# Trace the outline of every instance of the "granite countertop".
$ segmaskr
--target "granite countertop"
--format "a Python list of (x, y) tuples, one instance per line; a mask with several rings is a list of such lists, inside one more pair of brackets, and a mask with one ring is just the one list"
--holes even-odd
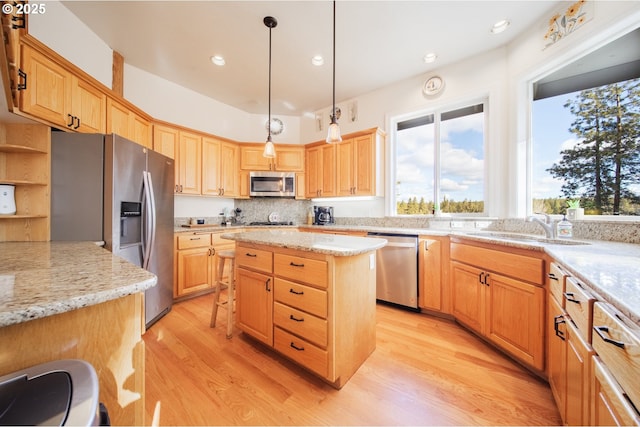
[(132, 264), (91, 242), (0, 242), (0, 327), (16, 324), (105, 302), (143, 291), (155, 285), (158, 279), (155, 275)]
[(178, 226), (174, 227), (174, 233), (196, 233), (200, 232), (204, 233), (211, 232), (218, 232), (222, 233), (233, 230), (242, 229), (256, 230), (268, 228), (285, 229), (297, 229), (299, 225), (289, 224), (255, 225), (243, 224), (226, 225), (224, 226), (218, 224), (206, 224), (193, 227), (188, 227)]
[(344, 235), (337, 235), (303, 232), (291, 230), (263, 230), (259, 231), (254, 231), (222, 234), (222, 238), (243, 242), (266, 245), (338, 256), (352, 256), (378, 249), (384, 247), (387, 242), (385, 239), (377, 238), (369, 238)]

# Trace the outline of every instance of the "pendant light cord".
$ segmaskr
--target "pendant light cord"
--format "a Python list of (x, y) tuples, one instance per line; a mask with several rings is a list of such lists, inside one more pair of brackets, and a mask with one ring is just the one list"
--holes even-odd
[(271, 38), (272, 28), (270, 25), (269, 30), (269, 55), (268, 78), (269, 83), (268, 94), (268, 141), (272, 140), (271, 139), (271, 73), (272, 45)]
[(336, 66), (335, 68), (336, 48), (336, 1), (334, 0), (333, 3), (333, 104), (332, 119), (332, 123), (337, 123), (336, 111), (335, 100), (335, 91), (336, 93), (335, 84), (335, 72)]

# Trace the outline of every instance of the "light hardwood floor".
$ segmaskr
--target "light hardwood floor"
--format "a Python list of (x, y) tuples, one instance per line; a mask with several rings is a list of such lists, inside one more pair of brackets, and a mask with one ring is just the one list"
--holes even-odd
[(235, 330), (231, 340), (225, 338), (226, 320), (219, 312), (217, 328), (209, 329), (212, 294), (174, 304), (172, 311), (143, 335), (146, 346), (146, 424), (150, 425), (153, 419), (161, 425), (559, 425), (561, 421), (548, 385), (451, 321), (379, 305), (377, 309), (377, 349), (341, 390), (336, 390), (264, 346)]

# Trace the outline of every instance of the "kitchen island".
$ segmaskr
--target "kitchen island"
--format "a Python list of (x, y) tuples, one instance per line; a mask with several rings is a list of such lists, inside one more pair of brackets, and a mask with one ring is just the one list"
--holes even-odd
[(387, 245), (385, 239), (323, 234), (281, 230), (269, 230), (225, 234), (221, 237), (236, 241), (236, 324), (242, 331), (314, 373), (337, 389), (341, 388), (375, 349), (376, 343), (376, 260), (375, 251)]
[(144, 345), (141, 336), (144, 331), (144, 305), (143, 292), (156, 284), (156, 276), (89, 242), (0, 242), (0, 376), (34, 365), (57, 359), (83, 359), (94, 367), (99, 378), (100, 401), (106, 405), (112, 425), (144, 425)]

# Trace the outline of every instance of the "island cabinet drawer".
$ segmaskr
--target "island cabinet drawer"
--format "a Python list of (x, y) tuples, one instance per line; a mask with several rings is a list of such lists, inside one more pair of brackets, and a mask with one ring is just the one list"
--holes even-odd
[(243, 267), (269, 273), (273, 272), (272, 271), (273, 252), (253, 248), (249, 246), (238, 245), (236, 249), (236, 263), (239, 267)]
[(207, 247), (211, 246), (211, 233), (193, 234), (182, 234), (178, 235), (177, 240), (178, 238), (177, 245), (178, 250), (194, 248), (203, 247)]
[(598, 302), (594, 304), (593, 317), (593, 328), (594, 332), (592, 346), (596, 352), (636, 407), (640, 409), (640, 328), (610, 305), (606, 303)]
[(564, 293), (565, 309), (577, 327), (580, 335), (588, 344), (592, 343), (592, 336), (593, 306), (595, 299), (591, 293), (586, 288), (583, 284), (573, 277), (566, 278), (566, 289)]
[(327, 318), (327, 295), (326, 291), (286, 280), (281, 278), (275, 278), (274, 289), (274, 296), (275, 300), (281, 302), (290, 306), (323, 318)]
[[(281, 353), (310, 370), (320, 375), (325, 378), (328, 378), (328, 361), (329, 357), (328, 352), (278, 327), (274, 327), (274, 348)], [(329, 380), (333, 380), (331, 377)]]
[(274, 325), (280, 327), (305, 339), (323, 348), (327, 348), (327, 320), (312, 315), (283, 304), (275, 302), (274, 305)]
[(557, 264), (553, 262), (550, 264), (548, 277), (549, 291), (555, 300), (564, 308), (565, 306), (565, 300), (563, 296), (566, 288), (566, 279), (569, 275)]
[(450, 259), (458, 261), (481, 268), (485, 270), (489, 270), (532, 283), (539, 285), (543, 285), (544, 263), (542, 259), (527, 256), (503, 251), (484, 248), (458, 243), (452, 243), (450, 247)]
[(320, 287), (327, 288), (328, 269), (327, 262), (322, 260), (318, 260), (297, 256), (276, 253), (274, 260), (274, 274), (283, 277), (297, 281), (306, 283)]

